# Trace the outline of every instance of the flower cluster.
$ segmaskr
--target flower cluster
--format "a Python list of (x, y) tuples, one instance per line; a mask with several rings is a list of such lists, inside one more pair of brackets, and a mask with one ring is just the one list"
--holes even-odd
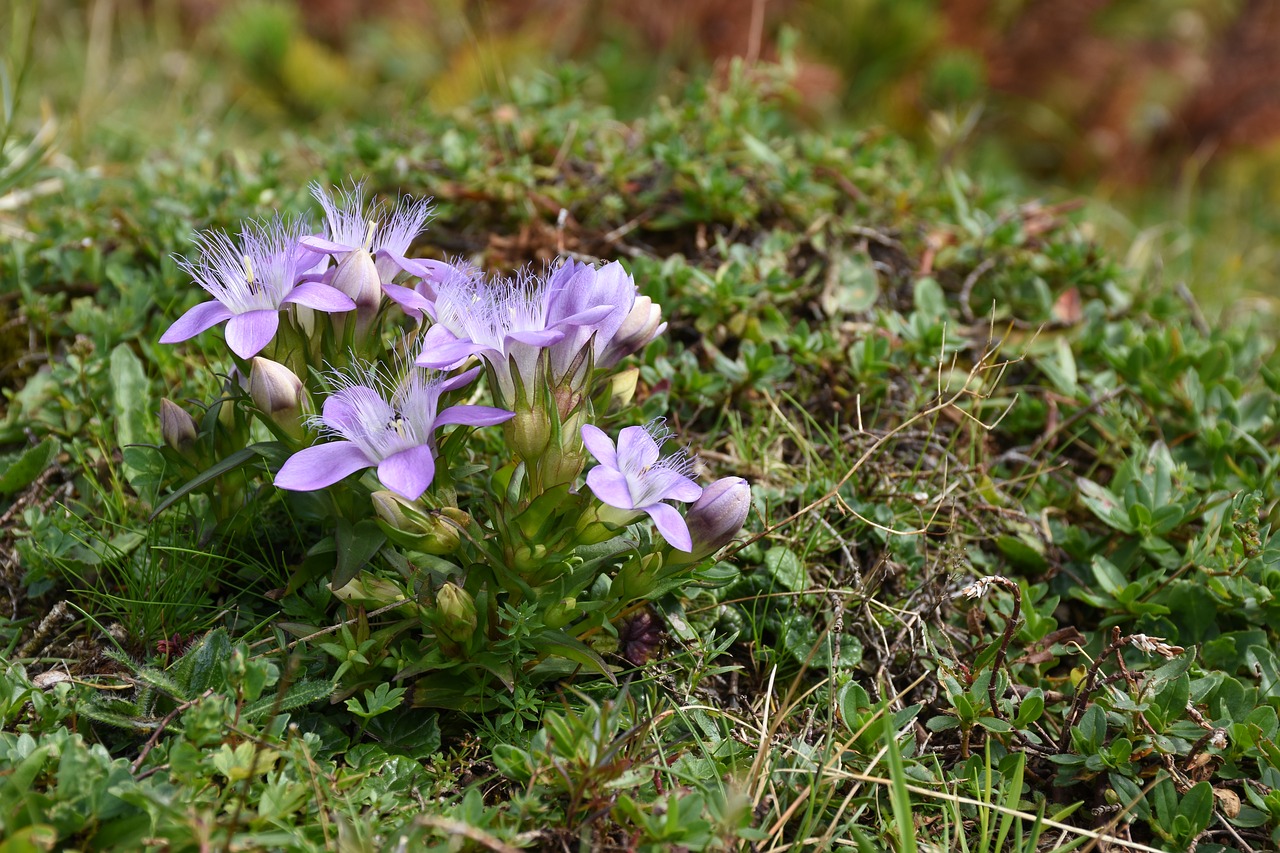
[[(361, 184), (339, 192), (312, 187), (325, 221), (318, 233), (291, 219), (248, 225), (235, 237), (214, 231), (196, 238), (197, 258), (181, 265), (212, 298), (185, 312), (160, 339), (165, 343), (184, 341), (225, 321), (225, 342), (236, 359), (229, 390), (246, 404), (239, 415), (206, 419), (205, 429), (223, 429), (222, 450), (247, 441), (263, 426), (287, 453), (273, 480), (284, 493), (328, 493), (334, 522), (378, 524), (394, 544), (435, 554), (458, 551), (457, 573), (442, 577), (434, 625), (445, 649), (461, 653), (477, 621), (470, 600), (488, 580), (471, 578), (467, 566), (487, 565), (500, 590), (554, 588), (543, 622), (559, 631), (578, 619), (586, 634), (731, 541), (746, 520), (751, 492), (742, 478), (727, 477), (704, 488), (695, 480), (696, 463), (685, 449), (663, 455), (673, 434), (662, 419), (611, 433), (600, 422), (611, 411), (625, 411), (636, 388), (637, 369), (618, 366), (666, 330), (660, 306), (640, 293), (631, 275), (617, 262), (597, 266), (573, 260), (508, 276), (487, 276), (471, 263), (409, 257), (432, 211), (428, 202), (402, 199), (394, 206), (370, 204)], [(601, 571), (612, 574), (615, 600), (587, 607), (580, 599), (607, 587), (571, 571), (584, 560), (581, 550), (622, 536), (617, 550)], [(473, 456), (493, 453), (494, 444), (468, 441), (469, 429), (500, 425), (504, 457), (463, 507), (455, 481), (477, 471)], [(199, 424), (167, 400), (161, 419), (169, 453), (191, 460), (197, 454)], [(629, 538), (646, 517), (664, 540)]]

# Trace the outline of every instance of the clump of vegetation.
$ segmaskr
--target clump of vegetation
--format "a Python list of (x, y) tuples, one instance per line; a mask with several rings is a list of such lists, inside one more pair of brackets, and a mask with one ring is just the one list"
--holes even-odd
[[(1, 565), (13, 615), (0, 625), (8, 662), (0, 681), (0, 820), (8, 837), (38, 846), (446, 849), (587, 846), (604, 849), (822, 848), (842, 839), (866, 848), (1079, 849), (1103, 839), (1122, 849), (1266, 849), (1280, 827), (1280, 667), (1275, 629), (1277, 376), (1270, 344), (1247, 326), (1211, 330), (1187, 301), (1126, 269), (1086, 239), (1065, 208), (1009, 198), (875, 130), (813, 134), (792, 125), (782, 71), (741, 68), (623, 125), (585, 94), (590, 78), (572, 67), (512, 84), (511, 97), (256, 155), (221, 156), (188, 143), (151, 157), (124, 181), (66, 169), (64, 197), (31, 201), (20, 213), (25, 236), (0, 248), (11, 309), (41, 345), (6, 396)], [(287, 455), (225, 440), (237, 428), (264, 441), (300, 440), (238, 423), (220, 336), (202, 335), (177, 348), (155, 342), (193, 302), (189, 277), (171, 258), (191, 251), (191, 232), (306, 209), (306, 182), (339, 184), (356, 174), (383, 198), (435, 196), (437, 217), (409, 258), (470, 260), (494, 272), (560, 257), (595, 264), (619, 259), (670, 325), (638, 358), (634, 397), (617, 410), (620, 425), (665, 415), (707, 466), (747, 477), (755, 504), (742, 537), (713, 565), (643, 594), (647, 607), (608, 622), (617, 640), (552, 671), (491, 673), (484, 704), (428, 701), (415, 654), (451, 654), (438, 634), (402, 624), (441, 607), (431, 554), (374, 523), (364, 538), (333, 520), (323, 501), (367, 497), (356, 488), (289, 495), (271, 485)], [(473, 433), (456, 496), (478, 502), (508, 460), (498, 429)], [(479, 637), (468, 618), (466, 661), (528, 639), (516, 593), (496, 583), (500, 632)], [(147, 447), (186, 436), (202, 449), (200, 474)], [(160, 433), (163, 396), (198, 414), (192, 429)], [(592, 584), (618, 581), (624, 564), (603, 561)], [(478, 575), (495, 564), (473, 553), (460, 567)]]

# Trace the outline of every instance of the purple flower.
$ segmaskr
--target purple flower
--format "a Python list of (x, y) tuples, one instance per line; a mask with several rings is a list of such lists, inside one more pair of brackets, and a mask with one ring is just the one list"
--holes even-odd
[(306, 252), (299, 249), (300, 225), (277, 220), (267, 224), (252, 224), (240, 233), (240, 246), (223, 232), (204, 232), (195, 238), (201, 257), (194, 263), (180, 258), (179, 263), (214, 299), (194, 306), (175, 322), (160, 339), (161, 344), (186, 340), (226, 320), (226, 342), (235, 354), (245, 359), (255, 356), (274, 338), (279, 326), (279, 312), (286, 304), (296, 304), (327, 312), (345, 312), (356, 308), (353, 300), (329, 286), (318, 282), (299, 282)]
[(314, 251), (334, 256), (339, 262), (346, 260), (354, 253), (363, 252), (372, 258), (377, 280), (384, 293), (409, 313), (420, 318), (430, 299), (410, 287), (391, 283), (398, 273), (403, 270), (428, 282), (446, 274), (451, 265), (438, 261), (406, 258), (405, 254), (415, 238), (421, 234), (432, 211), (430, 200), (400, 199), (395, 207), (389, 210), (381, 203), (367, 209), (363, 184), (358, 184), (334, 198), (320, 184), (312, 184), (312, 193), (325, 211), (328, 237), (310, 236), (302, 238), (302, 244)]
[[(551, 291), (548, 319), (550, 324), (566, 325), (566, 336), (549, 347), (551, 382), (558, 385), (569, 373), (577, 370), (576, 359), (591, 344), (593, 363), (599, 363), (605, 350), (627, 318), (636, 301), (637, 292), (633, 279), (617, 261), (597, 270), (585, 264), (566, 261), (551, 277), (549, 284)], [(608, 309), (598, 320), (585, 322), (580, 319), (588, 312), (601, 307)]]
[(432, 482), (435, 471), (433, 433), (441, 427), (452, 424), (479, 426), (501, 424), (513, 416), (511, 412), (487, 406), (457, 405), (438, 411), (441, 394), (462, 387), (475, 379), (479, 367), (450, 379), (437, 372), (409, 367), (403, 379), (393, 385), (375, 365), (366, 365), (359, 375), (331, 374), (336, 389), (325, 401), (321, 414), (313, 423), (341, 440), (314, 445), (292, 455), (275, 475), (277, 488), (306, 491), (324, 488), (357, 471), (375, 466), (382, 485), (410, 500), (416, 500)]
[(673, 547), (686, 552), (692, 550), (692, 540), (685, 521), (678, 511), (663, 500), (696, 501), (703, 491), (689, 476), (693, 468), (692, 462), (684, 450), (660, 459), (660, 446), (673, 435), (660, 419), (643, 426), (626, 427), (620, 432), (617, 447), (603, 431), (592, 425), (584, 425), (581, 432), (585, 446), (601, 464), (587, 472), (587, 484), (598, 499), (609, 506), (648, 514), (662, 535)]
[(751, 493), (749, 484), (742, 477), (726, 477), (717, 480), (702, 490), (702, 494), (690, 508), (685, 517), (694, 545), (692, 552), (695, 557), (702, 557), (717, 551), (732, 540), (738, 534), (746, 520), (751, 504)]
[(613, 310), (612, 306), (598, 305), (571, 312), (567, 309), (552, 310), (552, 303), (563, 283), (555, 277), (539, 277), (523, 271), (514, 279), (485, 280), (456, 270), (437, 284), (435, 301), (430, 310), (435, 322), (423, 337), (423, 346), (416, 362), (420, 367), (449, 368), (474, 355), (484, 358), (497, 377), (501, 401), (509, 405), (518, 399), (516, 381), (527, 397), (537, 378), (538, 363), (542, 350), (564, 339), (575, 327), (600, 322)]

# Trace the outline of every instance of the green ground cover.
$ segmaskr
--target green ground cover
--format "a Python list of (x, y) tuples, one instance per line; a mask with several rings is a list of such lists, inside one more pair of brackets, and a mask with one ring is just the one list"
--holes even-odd
[[(1276, 367), (1270, 341), (1247, 322), (1210, 329), (1189, 297), (1110, 256), (1084, 236), (1080, 215), (992, 188), (876, 129), (818, 133), (795, 125), (783, 72), (764, 68), (698, 84), (625, 124), (591, 97), (589, 75), (569, 68), (512, 82), (507, 96), (317, 138), (301, 133), (262, 147), (224, 148), (199, 135), (161, 142), (135, 167), (22, 175), (13, 188), (56, 176), (59, 192), (26, 197), (3, 221), (0, 270), (5, 382), (0, 567), (8, 600), (0, 630), (0, 817), (5, 849), (827, 849), (1059, 849), (1256, 850), (1272, 848), (1280, 818), (1280, 662), (1276, 648)], [(190, 251), (192, 231), (311, 207), (305, 186), (358, 177), (384, 195), (434, 196), (438, 213), (416, 254), (469, 256), (498, 271), (564, 254), (588, 261), (622, 260), (671, 325), (643, 355), (630, 423), (665, 413), (711, 470), (749, 478), (755, 503), (744, 536), (685, 586), (654, 596), (647, 612), (666, 629), (661, 655), (639, 668), (601, 644), (612, 679), (584, 667), (540, 682), (518, 678), (474, 706), (435, 708), (401, 664), (440, 642), (428, 620), (408, 630), (386, 605), (420, 595), (424, 572), (411, 549), (386, 545), (362, 568), (363, 593), (338, 601), (315, 545), (334, 532), (295, 512), (270, 484), (273, 459), (257, 455), (198, 489), (157, 451), (162, 396), (196, 411), (222, 393), (225, 352), (216, 332), (173, 347), (155, 341), (198, 296), (172, 256)], [(475, 464), (491, 465), (498, 448), (477, 446)]]

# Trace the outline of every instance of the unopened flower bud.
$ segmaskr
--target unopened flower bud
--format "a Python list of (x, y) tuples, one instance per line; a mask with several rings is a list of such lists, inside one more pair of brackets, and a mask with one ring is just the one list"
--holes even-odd
[(356, 304), (357, 310), (362, 314), (379, 307), (382, 297), (381, 280), (375, 263), (370, 253), (363, 249), (356, 249), (348, 254), (338, 265), (334, 272), (331, 284), (334, 288), (349, 296)]
[(618, 373), (612, 377), (610, 392), (611, 403), (618, 408), (622, 408), (629, 404), (634, 397), (636, 390), (640, 373), (639, 368), (633, 367)]
[(466, 590), (452, 583), (445, 583), (436, 595), (437, 615), (437, 627), (440, 633), (453, 642), (466, 643), (474, 633), (477, 625), (477, 612), (473, 598)]
[(550, 605), (543, 618), (543, 622), (547, 627), (555, 629), (563, 627), (568, 624), (579, 615), (579, 609), (575, 598), (569, 597)]
[(704, 488), (701, 496), (689, 509), (685, 518), (693, 544), (692, 559), (699, 559), (713, 553), (731, 541), (741, 529), (747, 517), (751, 502), (750, 486), (742, 477), (725, 477)]
[(461, 543), (461, 530), (470, 524), (472, 518), (464, 512), (455, 508), (446, 508), (436, 511), (426, 510), (416, 503), (388, 490), (380, 490), (370, 495), (375, 511), (382, 524), (382, 529), (395, 543), (427, 554), (442, 555), (455, 552)]
[(190, 414), (175, 403), (166, 398), (161, 400), (160, 412), (161, 434), (165, 444), (180, 454), (187, 455), (198, 437), (198, 425)]
[(552, 429), (547, 413), (536, 408), (517, 409), (515, 416), (504, 425), (504, 430), (507, 434), (508, 444), (523, 461), (532, 462), (538, 459), (546, 450), (550, 441)]
[(289, 368), (281, 364), (262, 357), (256, 357), (252, 359), (248, 393), (260, 411), (292, 438), (301, 439), (304, 434), (302, 423), (303, 383)]
[(640, 350), (659, 335), (667, 326), (661, 319), (661, 307), (653, 302), (651, 298), (646, 296), (637, 296), (632, 308), (596, 363), (596, 368), (606, 368), (614, 366), (623, 358)]

